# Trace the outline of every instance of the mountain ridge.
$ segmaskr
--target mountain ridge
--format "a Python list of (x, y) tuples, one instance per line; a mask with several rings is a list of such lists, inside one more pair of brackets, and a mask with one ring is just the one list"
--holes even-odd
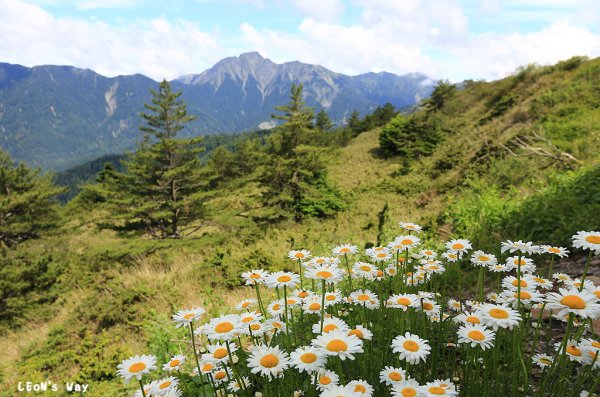
[[(8, 151), (13, 158), (44, 169), (63, 170), (108, 154), (132, 150), (140, 136), (138, 129), (143, 121), (139, 115), (150, 98), (149, 90), (156, 88), (158, 82), (141, 74), (106, 77), (91, 70), (65, 65), (42, 65), (30, 67), (14, 64), (0, 63), (0, 147)], [(420, 73), (400, 76), (389, 73), (349, 76), (318, 66), (295, 61), (278, 64), (261, 56), (257, 51), (223, 59), (210, 68), (199, 74), (184, 75), (172, 80), (173, 90), (181, 90), (189, 112), (200, 117), (181, 136), (203, 135), (238, 132), (273, 127), (270, 116), (275, 107), (288, 102), (290, 86), (294, 83), (304, 83), (305, 101), (316, 110), (325, 109), (336, 124), (343, 124), (354, 109), (363, 115), (388, 102), (399, 108), (409, 108), (430, 93), (432, 88), (431, 80)]]

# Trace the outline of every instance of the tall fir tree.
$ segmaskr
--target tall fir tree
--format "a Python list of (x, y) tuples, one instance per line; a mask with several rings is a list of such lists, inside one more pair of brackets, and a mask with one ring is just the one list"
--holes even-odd
[(56, 226), (57, 221), (55, 196), (66, 191), (66, 189), (55, 186), (51, 175), (41, 173), (41, 169), (33, 169), (22, 163), (15, 164), (8, 154), (0, 150), (0, 246), (13, 246), (25, 240), (37, 237), (44, 231)]
[(205, 196), (198, 154), (203, 150), (200, 146), (201, 137), (182, 139), (177, 138), (177, 134), (184, 129), (186, 125), (197, 117), (188, 114), (185, 103), (180, 98), (181, 92), (173, 92), (169, 83), (165, 80), (160, 83), (158, 91), (151, 90), (152, 99), (150, 104), (144, 104), (147, 111), (141, 114), (146, 123), (139, 128), (144, 135), (137, 151), (131, 154), (125, 163), (126, 172), (104, 176), (109, 181), (116, 179), (114, 197), (111, 201), (115, 204), (126, 223), (126, 227), (141, 228), (155, 238), (178, 238), (189, 233), (198, 228), (197, 222), (204, 214), (203, 200)]
[(285, 122), (279, 128), (279, 133), (273, 137), (279, 140), (271, 140), (271, 147), (273, 151), (280, 155), (291, 155), (296, 147), (301, 144), (309, 144), (314, 130), (314, 110), (306, 105), (303, 98), (303, 85), (292, 84), (290, 94), (290, 102), (285, 105), (276, 107), (274, 109), (284, 114), (274, 114), (270, 117)]
[(317, 129), (323, 132), (327, 132), (331, 130), (334, 126), (332, 120), (324, 109), (321, 109), (317, 114), (315, 118), (315, 125)]

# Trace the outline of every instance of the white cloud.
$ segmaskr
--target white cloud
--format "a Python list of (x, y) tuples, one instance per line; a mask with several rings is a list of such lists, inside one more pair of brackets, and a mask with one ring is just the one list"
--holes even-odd
[(344, 10), (344, 6), (342, 0), (320, 0), (316, 2), (313, 0), (291, 0), (292, 4), (307, 17), (321, 21), (337, 21), (340, 17)]
[(6, 0), (1, 2), (2, 13), (0, 17), (0, 36), (11, 40), (0, 40), (0, 61), (18, 63), (30, 66), (41, 64), (58, 64), (89, 68), (108, 76), (123, 74), (141, 73), (156, 79), (171, 78), (193, 71), (199, 72), (228, 54), (219, 45), (214, 33), (203, 32), (196, 23), (185, 21), (169, 21), (163, 18), (136, 21), (116, 27), (97, 20), (83, 20), (67, 18), (57, 18), (39, 7), (14, 0)]
[(139, 4), (138, 0), (85, 0), (81, 1), (77, 1), (76, 4), (77, 9), (83, 10), (100, 9), (130, 8), (137, 6)]

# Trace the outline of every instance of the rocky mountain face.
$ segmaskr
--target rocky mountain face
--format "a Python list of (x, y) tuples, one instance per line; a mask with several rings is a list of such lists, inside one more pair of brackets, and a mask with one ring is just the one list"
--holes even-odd
[[(62, 170), (110, 153), (119, 153), (133, 148), (140, 135), (138, 128), (142, 122), (139, 114), (150, 99), (149, 90), (157, 87), (157, 82), (142, 75), (119, 76), (110, 78), (98, 74), (91, 70), (65, 66), (38, 66), (31, 68), (0, 62), (0, 146), (14, 158), (45, 169)], [(172, 81), (175, 90), (182, 90), (189, 112), (200, 117), (184, 134), (191, 135), (232, 132), (273, 127), (271, 116), (275, 107), (289, 102), (290, 85), (303, 83), (307, 103), (318, 111), (323, 107), (337, 124), (342, 124), (354, 109), (365, 115), (388, 101), (400, 109), (412, 106), (431, 92), (432, 83), (425, 75), (415, 74), (399, 76), (391, 73), (370, 73), (354, 76), (339, 74), (317, 65), (310, 65), (299, 62), (275, 63), (254, 52), (224, 59), (200, 74), (182, 76)]]

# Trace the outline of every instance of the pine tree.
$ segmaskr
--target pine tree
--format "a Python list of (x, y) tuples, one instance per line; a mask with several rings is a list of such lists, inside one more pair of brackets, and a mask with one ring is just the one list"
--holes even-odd
[(275, 110), (283, 112), (283, 115), (273, 114), (271, 117), (277, 120), (284, 121), (283, 125), (279, 127), (279, 134), (274, 136), (280, 140), (271, 140), (273, 152), (274, 151), (281, 155), (291, 155), (295, 147), (301, 144), (309, 144), (314, 127), (313, 123), (314, 115), (313, 109), (305, 105), (303, 97), (303, 85), (292, 84), (290, 97), (290, 101), (287, 105), (275, 107)]
[(315, 119), (315, 125), (317, 129), (323, 132), (327, 132), (333, 128), (333, 123), (331, 119), (327, 113), (324, 109), (321, 109), (317, 114), (317, 115)]
[(354, 110), (351, 114), (348, 120), (347, 124), (347, 128), (349, 128), (353, 136), (357, 136), (358, 135), (362, 132), (364, 131), (363, 126), (363, 124), (358, 111)]
[(55, 186), (51, 175), (42, 175), (40, 169), (31, 169), (22, 163), (16, 164), (12, 161), (9, 155), (0, 150), (0, 245), (13, 246), (25, 240), (37, 237), (44, 231), (55, 226), (57, 221), (55, 196), (66, 191), (66, 189)]
[(203, 183), (198, 155), (202, 150), (199, 144), (203, 138), (178, 139), (177, 134), (197, 116), (188, 115), (186, 105), (180, 98), (181, 92), (173, 92), (169, 83), (165, 80), (160, 83), (159, 91), (151, 90), (152, 98), (151, 104), (144, 104), (148, 112), (140, 114), (147, 123), (139, 128), (144, 135), (137, 151), (129, 156), (125, 163), (126, 172), (108, 176), (108, 180), (117, 179), (115, 197), (111, 200), (121, 211), (127, 227), (141, 228), (155, 238), (178, 238), (195, 230), (194, 223), (202, 217), (204, 194), (202, 190)]

